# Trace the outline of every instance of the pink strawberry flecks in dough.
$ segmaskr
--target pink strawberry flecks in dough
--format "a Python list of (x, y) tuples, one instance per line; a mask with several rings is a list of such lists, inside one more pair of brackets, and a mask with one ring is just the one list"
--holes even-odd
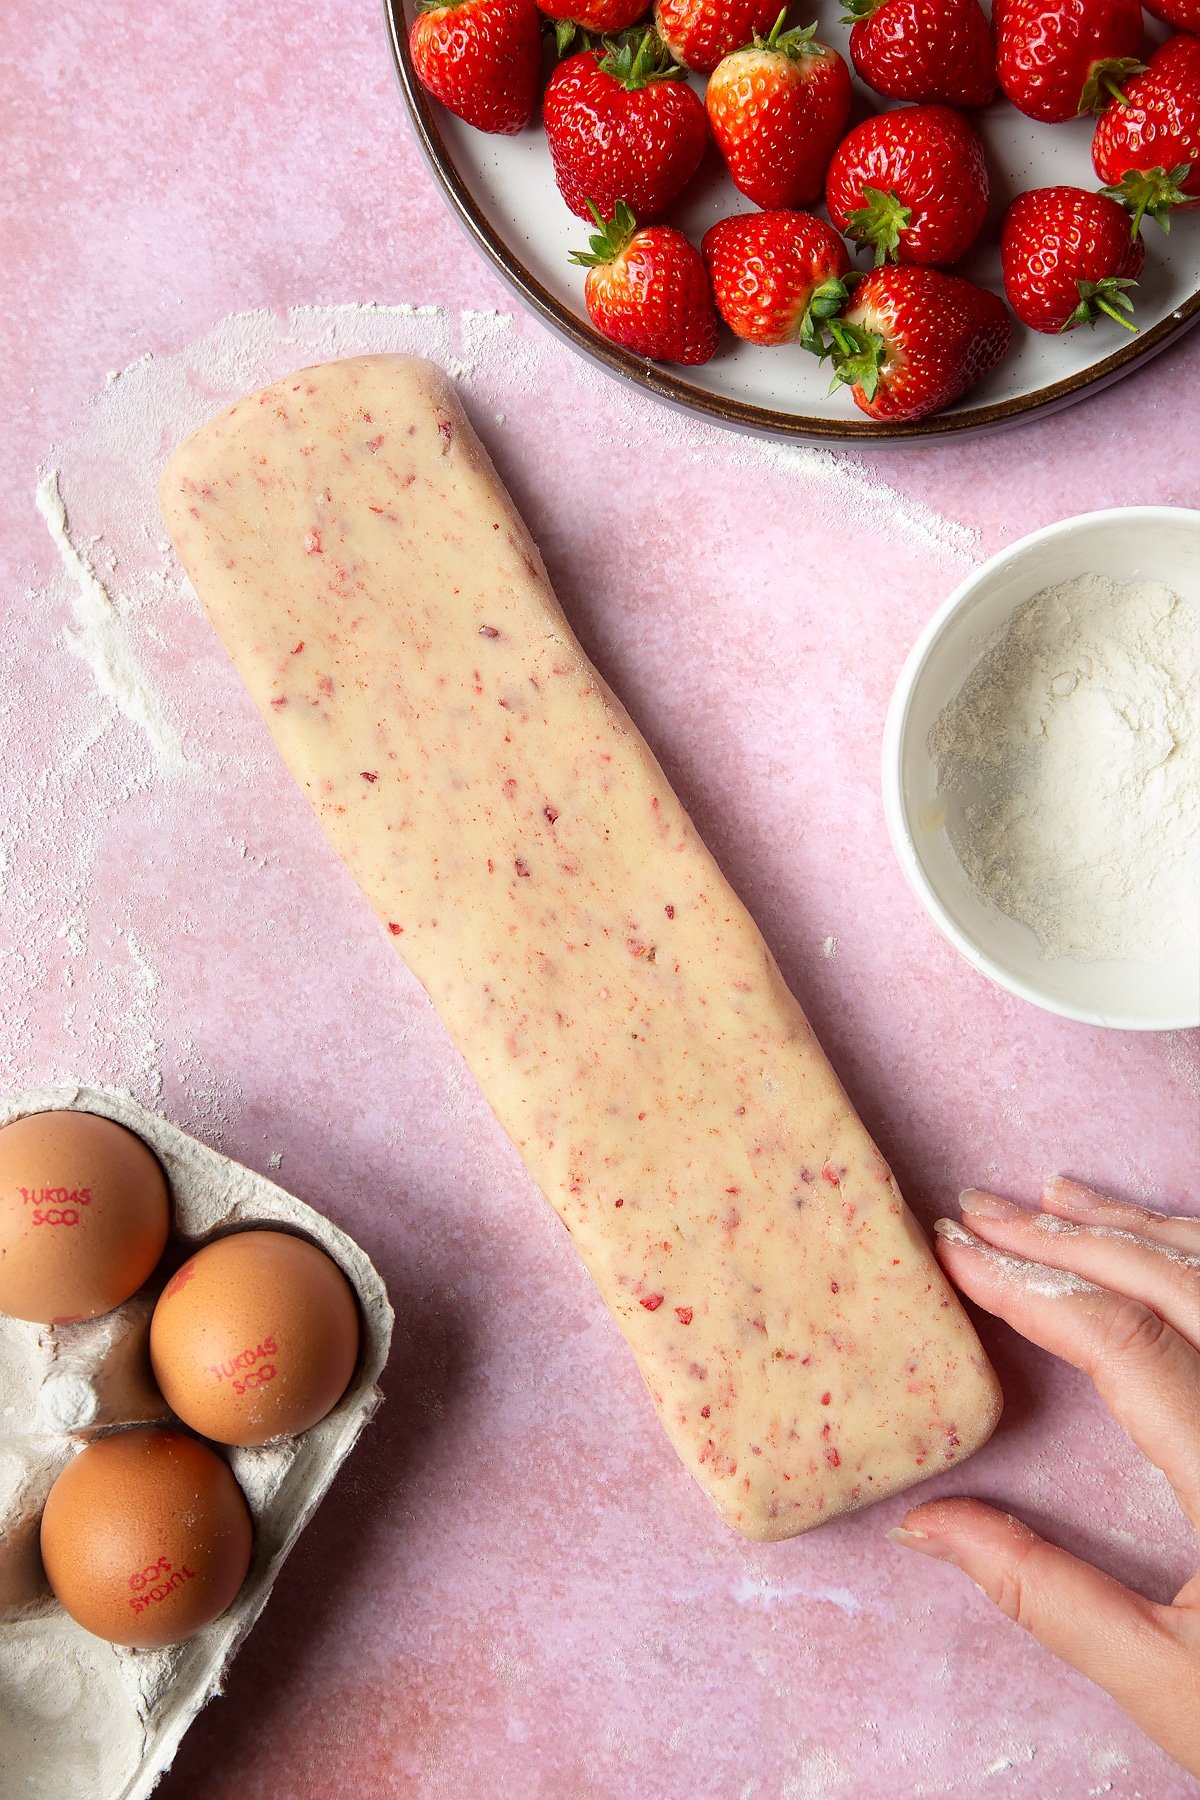
[(907, 1485), (979, 1447), (999, 1414), (998, 1388), (972, 1330), (750, 918), (723, 878), (639, 734), (573, 639), (534, 548), (440, 370), (411, 358), (374, 357), (321, 366), (231, 408), (185, 444), (163, 474), (163, 513), (200, 598), (332, 842), (429, 993), (498, 1116), (559, 1214), (631, 1347), (672, 1444), (732, 1527), (753, 1538), (784, 1538)]

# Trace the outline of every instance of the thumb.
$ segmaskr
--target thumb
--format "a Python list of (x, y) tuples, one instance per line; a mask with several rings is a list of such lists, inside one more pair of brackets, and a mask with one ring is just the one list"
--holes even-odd
[(1196, 1636), (1192, 1615), (1154, 1604), (1090, 1565), (1047, 1542), (1011, 1516), (971, 1499), (948, 1499), (919, 1506), (906, 1515), (903, 1526), (886, 1534), (892, 1541), (960, 1567), (998, 1608), (1064, 1661), (1106, 1690), (1142, 1729), (1193, 1773), (1200, 1773), (1200, 1744), (1197, 1740), (1195, 1651), (1183, 1639)]

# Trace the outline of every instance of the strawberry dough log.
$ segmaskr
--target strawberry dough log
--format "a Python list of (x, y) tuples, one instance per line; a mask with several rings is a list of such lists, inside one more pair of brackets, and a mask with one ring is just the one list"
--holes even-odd
[(499, 1119), (562, 1220), (626, 1338), (677, 1453), (733, 1528), (753, 1539), (783, 1539), (944, 1470), (985, 1442), (1000, 1411), (999, 1388), (973, 1331), (746, 910), (730, 889), (637, 730), (573, 639), (536, 550), (441, 370), (420, 360), (380, 355), (309, 368), (233, 406), (183, 444), (162, 476), (161, 507), (182, 562), (290, 770), (305, 789), (329, 838), (432, 1000)]

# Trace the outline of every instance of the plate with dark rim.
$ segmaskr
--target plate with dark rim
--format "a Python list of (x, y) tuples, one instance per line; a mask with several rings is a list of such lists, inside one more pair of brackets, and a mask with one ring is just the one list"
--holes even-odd
[[(584, 270), (568, 261), (570, 250), (585, 247), (589, 228), (570, 213), (558, 194), (540, 121), (514, 137), (490, 136), (462, 123), (429, 96), (416, 79), (408, 49), (413, 0), (383, 0), (396, 69), (415, 133), (448, 203), (477, 246), (528, 308), (580, 352), (617, 376), (676, 406), (725, 425), (802, 442), (928, 442), (1005, 428), (1073, 404), (1127, 374), (1177, 340), (1200, 316), (1200, 210), (1178, 214), (1170, 236), (1146, 223), (1146, 264), (1136, 295), (1139, 331), (1132, 336), (1110, 321), (1052, 338), (1016, 325), (1012, 348), (1004, 362), (955, 407), (914, 424), (878, 425), (859, 413), (846, 391), (828, 394), (828, 369), (799, 347), (758, 348), (722, 335), (722, 348), (710, 363), (687, 369), (650, 362), (605, 341), (589, 325), (583, 302)], [(981, 241), (957, 270), (1000, 292), (997, 228), (1008, 201), (1025, 188), (1063, 182), (1094, 188), (1098, 183), (1090, 161), (1091, 119), (1051, 127), (1029, 121), (1001, 98), (975, 116), (986, 148), (993, 204)], [(668, 217), (695, 242), (717, 218), (754, 208), (733, 187), (712, 144), (697, 175)], [(850, 60), (839, 0), (820, 0), (818, 35)], [(891, 105), (856, 81), (854, 120)], [(1168, 33), (1149, 18), (1148, 48)], [(691, 77), (699, 93), (704, 78)]]

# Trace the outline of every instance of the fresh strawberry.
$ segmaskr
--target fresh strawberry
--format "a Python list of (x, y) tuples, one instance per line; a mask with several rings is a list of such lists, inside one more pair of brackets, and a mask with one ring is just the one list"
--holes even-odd
[(1135, 285), (1145, 260), (1141, 235), (1130, 238), (1128, 213), (1111, 198), (1072, 186), (1055, 186), (1023, 192), (1013, 201), (1003, 223), (1000, 248), (1004, 284), (1012, 309), (1025, 324), (1042, 333), (1060, 333), (1084, 323), (1095, 325), (1101, 312), (1131, 331), (1137, 329), (1126, 315), (1133, 310), (1127, 290)]
[(849, 0), (845, 23), (851, 23), (850, 52), (855, 68), (864, 82), (886, 97), (920, 103), (942, 103), (962, 107), (980, 107), (991, 101), (997, 85), (995, 51), (990, 26), (977, 0)]
[(760, 207), (791, 208), (820, 197), (829, 159), (844, 130), (851, 106), (851, 81), (847, 65), (835, 51), (813, 38), (815, 27), (783, 32), (784, 13), (779, 14), (767, 39), (756, 37), (751, 44), (726, 56), (712, 74), (704, 99), (713, 134), (738, 188)]
[(541, 16), (533, 0), (431, 0), (417, 0), (421, 7), (410, 31), (410, 52), (418, 80), (449, 110), (473, 126), (491, 133), (512, 135), (528, 126), (536, 108), (541, 77)]
[(638, 229), (634, 216), (625, 203), (617, 203), (611, 223), (606, 224), (596, 207), (590, 209), (598, 229), (587, 252), (573, 252), (570, 260), (587, 267), (585, 302), (591, 322), (604, 336), (638, 355), (660, 361), (691, 365), (707, 362), (718, 348), (718, 324), (704, 258), (678, 230), (660, 225)]
[(568, 207), (580, 218), (589, 218), (592, 201), (607, 220), (618, 201), (625, 201), (641, 219), (654, 218), (665, 210), (696, 172), (708, 137), (704, 107), (651, 27), (614, 41), (603, 50), (584, 50), (560, 64), (550, 79), (544, 98), (544, 121), (557, 184)]
[(819, 323), (844, 308), (849, 298), (843, 278), (850, 270), (850, 260), (842, 241), (825, 222), (801, 211), (763, 211), (724, 218), (708, 230), (701, 243), (720, 314), (738, 337), (760, 345), (778, 345), (797, 340), (810, 349), (820, 350)]
[(831, 343), (824, 354), (832, 359), (835, 385), (848, 384), (856, 404), (873, 419), (898, 422), (917, 420), (947, 407), (989, 372), (1004, 356), (1011, 340), (1011, 320), (1003, 302), (996, 295), (963, 278), (924, 267), (888, 266), (872, 270), (855, 286), (851, 302), (841, 317), (828, 322)]
[(826, 179), (826, 201), (832, 223), (859, 245), (873, 248), (876, 266), (886, 260), (918, 264), (950, 264), (960, 259), (975, 240), (987, 215), (989, 186), (982, 144), (972, 124), (960, 113), (941, 105), (904, 107), (867, 118), (849, 132), (835, 152)]
[(536, 0), (540, 10), (556, 22), (558, 56), (564, 55), (577, 32), (590, 34), (597, 37), (615, 35), (635, 25), (649, 12), (651, 0)]
[(1026, 116), (1047, 123), (1061, 123), (1083, 112), (1099, 110), (1107, 101), (1110, 81), (1118, 83), (1141, 67), (1138, 55), (1145, 29), (1139, 0), (994, 0), (993, 13), (999, 82), (1007, 98)]
[(1173, 206), (1200, 206), (1200, 38), (1181, 35), (1171, 38), (1154, 53), (1145, 72), (1129, 77), (1098, 119), (1092, 147), (1093, 162), (1108, 194), (1132, 211), (1134, 235), (1147, 213), (1167, 231)]
[(1200, 0), (1143, 0), (1145, 10), (1179, 30), (1195, 34), (1200, 33)]
[(655, 24), (660, 35), (677, 61), (692, 70), (707, 73), (715, 69), (723, 57), (769, 29), (779, 9), (779, 0), (655, 0)]

